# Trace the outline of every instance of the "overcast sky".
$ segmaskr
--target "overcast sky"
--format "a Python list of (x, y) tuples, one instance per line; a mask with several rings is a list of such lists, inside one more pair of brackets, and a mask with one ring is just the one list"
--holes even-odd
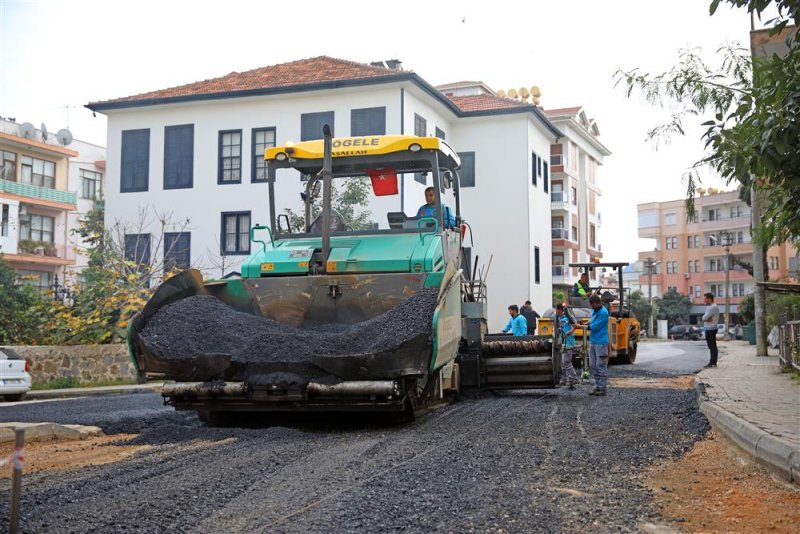
[[(708, 15), (709, 0), (588, 0), (476, 2), (470, 1), (321, 1), (287, 2), (235, 1), (207, 3), (171, 0), (103, 1), (18, 1), (0, 0), (0, 115), (39, 126), (43, 121), (51, 132), (69, 126), (75, 138), (105, 146), (106, 119), (83, 108), (90, 101), (120, 97), (322, 54), (362, 62), (396, 58), (434, 85), (463, 80), (480, 80), (496, 90), (539, 85), (545, 109), (580, 105), (598, 122), (602, 142), (613, 152), (598, 175), (603, 192), (600, 208), (604, 219), (599, 238), (607, 261), (632, 261), (649, 243), (637, 239), (636, 203), (683, 198), (683, 172), (701, 155), (700, 126), (690, 126), (687, 137), (658, 148), (645, 140), (647, 130), (667, 115), (637, 99), (625, 99), (622, 89), (613, 87), (612, 76), (618, 67), (662, 71), (674, 63), (679, 48), (700, 46), (712, 59), (719, 44), (735, 41), (748, 44), (749, 18), (745, 11), (723, 7), (713, 18)], [(707, 176), (705, 186), (726, 187), (719, 179)]]

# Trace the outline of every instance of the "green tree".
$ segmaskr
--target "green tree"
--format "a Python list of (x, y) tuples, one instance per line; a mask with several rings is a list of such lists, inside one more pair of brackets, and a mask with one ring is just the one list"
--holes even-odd
[(741, 299), (737, 316), (741, 323), (746, 324), (752, 324), (755, 318), (755, 310), (754, 295), (751, 293)]
[(680, 324), (687, 324), (691, 307), (691, 298), (681, 294), (674, 289), (670, 289), (660, 298), (656, 300), (657, 319), (667, 319), (669, 327)]
[(9, 344), (38, 344), (42, 339), (42, 335), (47, 318), (43, 311), (46, 309), (46, 298), (30, 285), (22, 283), (16, 273), (0, 253), (0, 311), (0, 345)]
[[(347, 227), (357, 231), (371, 228), (373, 224), (371, 211), (365, 209), (372, 195), (371, 185), (369, 179), (365, 177), (360, 177), (341, 180), (334, 180), (332, 187), (331, 205), (343, 218)], [(304, 216), (301, 212), (296, 212), (286, 207), (283, 212), (288, 215), (291, 228), (296, 231), (305, 227)], [(312, 200), (311, 221), (320, 213), (322, 200), (321, 194)]]
[(637, 290), (632, 292), (629, 297), (632, 312), (637, 319), (642, 323), (643, 327), (647, 325), (651, 313), (653, 308), (641, 291)]
[[(703, 139), (707, 153), (686, 172), (687, 210), (690, 217), (694, 215), (694, 195), (700, 180), (697, 171), (703, 167), (712, 169), (728, 182), (742, 186), (746, 201), (750, 186), (763, 194), (765, 207), (760, 227), (755, 229), (757, 239), (763, 244), (800, 238), (800, 148), (800, 60), (800, 42), (795, 38), (789, 42), (789, 52), (785, 58), (774, 56), (753, 61), (749, 49), (730, 45), (723, 46), (718, 51), (719, 65), (711, 65), (704, 61), (697, 50), (681, 50), (677, 65), (660, 74), (643, 73), (638, 69), (618, 70), (615, 75), (616, 84), (624, 86), (629, 97), (635, 91), (640, 91), (647, 102), (674, 111), (666, 122), (655, 127), (647, 135), (654, 141), (667, 140), (674, 135), (684, 135), (684, 121), (690, 117), (706, 117)], [(783, 19), (772, 21), (776, 32), (784, 29), (789, 18), (796, 20), (800, 12), (800, 0), (713, 0), (710, 7), (712, 16), (722, 2), (746, 9), (760, 16), (767, 8), (776, 7)], [(765, 177), (752, 182), (751, 176)]]

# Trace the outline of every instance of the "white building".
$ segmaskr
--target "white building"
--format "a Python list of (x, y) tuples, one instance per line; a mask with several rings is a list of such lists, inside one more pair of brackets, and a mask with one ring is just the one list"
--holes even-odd
[[(88, 104), (88, 108), (108, 115), (108, 178), (105, 198), (107, 226), (121, 221), (136, 233), (128, 236), (130, 255), (164, 257), (156, 224), (135, 230), (141, 211), (162, 214), (170, 221), (164, 241), (175, 251), (171, 258), (182, 266), (193, 266), (216, 278), (235, 269), (251, 248), (244, 228), (270, 220), (263, 173), (262, 148), (278, 143), (319, 138), (322, 123), (333, 124), (334, 135), (412, 134), (444, 137), (462, 157), (462, 213), (474, 231), (473, 259), (477, 254), (483, 266), (493, 257), (488, 276), (491, 330), (498, 330), (506, 321), (506, 306), (530, 299), (538, 309), (550, 306), (552, 291), (551, 269), (550, 202), (541, 180), (534, 180), (537, 158), (546, 159), (561, 133), (534, 105), (498, 97), (487, 88), (461, 95), (454, 88), (446, 95), (412, 72), (399, 70), (399, 61), (377, 67), (323, 56), (259, 69), (134, 96)], [(400, 210), (412, 215), (424, 201), (424, 184), (415, 175), (404, 176), (399, 196), (375, 198), (369, 207), (381, 227), (388, 227), (385, 213)], [(278, 213), (285, 208), (299, 209), (300, 176), (296, 171), (279, 172), (276, 185)]]
[(66, 280), (77, 282), (77, 276), (88, 260), (81, 254), (84, 244), (74, 233), (83, 214), (90, 210), (101, 193), (105, 160), (105, 148), (64, 137), (61, 132), (55, 134), (7, 119), (0, 119), (0, 221), (0, 252), (16, 271), (25, 276), (25, 280), (43, 290), (53, 287), (57, 280), (61, 285)]
[[(600, 132), (596, 121), (589, 118), (582, 107), (545, 110), (546, 115), (564, 134), (564, 138), (552, 144), (550, 154), (552, 223), (552, 267), (554, 288), (569, 291), (580, 275), (577, 269), (568, 267), (569, 263), (590, 262), (603, 257), (600, 235), (602, 220), (598, 202), (602, 192), (599, 186), (599, 168), (611, 153), (598, 139)], [(594, 270), (589, 273), (591, 287), (599, 284), (600, 272)]]

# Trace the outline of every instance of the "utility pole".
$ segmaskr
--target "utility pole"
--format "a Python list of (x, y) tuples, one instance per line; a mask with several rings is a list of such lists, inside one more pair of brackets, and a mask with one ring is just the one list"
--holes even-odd
[(655, 336), (655, 333), (653, 329), (653, 317), (652, 294), (652, 278), (656, 266), (659, 262), (651, 257), (646, 257), (644, 265), (648, 278), (648, 299), (650, 307), (650, 315), (648, 319), (648, 335)]
[(720, 233), (725, 252), (725, 322), (725, 328), (723, 336), (723, 340), (729, 340), (730, 316), (730, 248), (732, 239), (732, 235), (728, 230), (724, 230)]

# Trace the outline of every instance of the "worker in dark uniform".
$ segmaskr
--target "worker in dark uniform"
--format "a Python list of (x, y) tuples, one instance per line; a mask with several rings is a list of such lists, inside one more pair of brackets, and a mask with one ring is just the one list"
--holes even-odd
[(573, 297), (588, 298), (590, 293), (590, 288), (588, 278), (588, 273), (585, 272), (580, 275), (580, 280), (574, 284), (573, 289)]
[[(425, 190), (425, 195), (426, 203), (419, 208), (417, 213), (417, 217), (436, 217), (436, 208), (434, 187), (427, 187)], [(448, 206), (444, 205), (443, 206), (444, 223), (446, 228), (455, 228), (455, 218), (452, 212)]]
[(536, 335), (537, 321), (540, 316), (536, 311), (532, 308), (531, 301), (527, 300), (521, 308), (519, 313), (527, 320), (527, 335)]

